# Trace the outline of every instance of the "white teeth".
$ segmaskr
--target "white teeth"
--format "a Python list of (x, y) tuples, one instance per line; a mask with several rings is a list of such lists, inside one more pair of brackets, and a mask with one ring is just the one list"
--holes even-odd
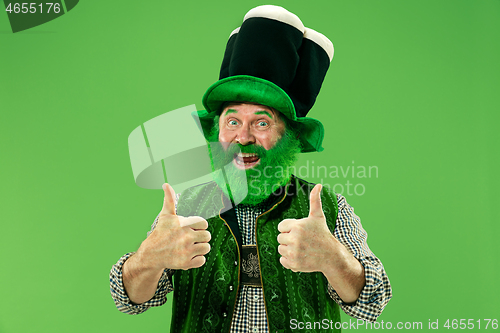
[(238, 156), (239, 158), (248, 157), (255, 157), (253, 156), (257, 157), (258, 155), (254, 153), (239, 153)]
[[(251, 168), (258, 164), (260, 160), (260, 159), (256, 153), (238, 153), (233, 160), (235, 164), (242, 168), (239, 169), (246, 169)], [(251, 157), (256, 157), (256, 161), (255, 159), (254, 162), (244, 162), (244, 158), (249, 158)]]

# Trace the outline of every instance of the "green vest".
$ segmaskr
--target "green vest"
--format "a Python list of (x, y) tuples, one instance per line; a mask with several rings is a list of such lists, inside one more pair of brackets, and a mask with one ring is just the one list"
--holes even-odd
[[(214, 182), (211, 182), (190, 188), (183, 192), (177, 207), (178, 216), (201, 216), (207, 218), (208, 230), (211, 234), (211, 250), (206, 256), (206, 263), (200, 268), (176, 271), (173, 277), (174, 295), (171, 332), (229, 332), (239, 290), (240, 256), (239, 232), (234, 209), (228, 209), (230, 202)], [(321, 272), (304, 273), (292, 271), (283, 267), (279, 260), (281, 256), (277, 250), (278, 246), (277, 237), (279, 233), (277, 226), (283, 219), (299, 219), (309, 216), (309, 194), (314, 185), (292, 175), (291, 181), (272, 195), (267, 211), (256, 218), (256, 240), (267, 319), (270, 332), (291, 332), (292, 323), (311, 323), (312, 329), (299, 330), (303, 332), (338, 332), (334, 328), (336, 322), (340, 322), (340, 315), (338, 306), (327, 293), (328, 281)], [(338, 209), (335, 194), (323, 188), (321, 195), (322, 205), (330, 232), (334, 231)]]

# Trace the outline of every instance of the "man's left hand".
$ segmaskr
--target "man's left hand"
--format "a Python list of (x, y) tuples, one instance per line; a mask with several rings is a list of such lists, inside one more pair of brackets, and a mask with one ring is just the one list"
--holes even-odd
[(322, 272), (325, 265), (329, 262), (335, 248), (337, 241), (328, 228), (323, 210), (320, 196), (322, 185), (317, 184), (310, 193), (310, 211), (308, 217), (300, 219), (285, 219), (277, 225), (280, 232), (278, 236), (278, 251), (282, 256), (279, 260), (283, 266), (293, 271), (308, 272), (318, 271)]

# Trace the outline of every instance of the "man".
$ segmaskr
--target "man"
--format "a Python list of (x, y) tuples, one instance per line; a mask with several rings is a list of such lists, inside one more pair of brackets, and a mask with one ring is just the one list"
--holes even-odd
[(358, 218), (343, 197), (293, 176), (290, 169), (299, 152), (322, 151), (323, 127), (319, 121), (305, 116), (314, 103), (334, 50), (325, 37), (304, 27), (296, 16), (279, 7), (262, 5), (246, 14), (243, 25), (230, 36), (221, 70), (221, 79), (209, 88), (203, 99), (206, 110), (196, 113), (208, 142), (220, 142), (209, 147), (214, 169), (214, 181), (191, 188), (182, 193), (176, 207), (175, 194), (169, 184), (164, 185), (164, 203), (149, 235), (136, 252), (124, 255), (111, 271), (111, 292), (120, 311), (135, 314), (165, 303), (167, 293), (174, 290), (172, 330), (187, 332), (289, 332), (295, 323), (315, 323), (327, 319), (331, 326), (306, 326), (312, 331), (333, 331), (340, 320), (338, 305), (351, 316), (372, 321), (378, 317), (391, 296), (389, 281), (380, 262), (367, 247), (365, 233)]

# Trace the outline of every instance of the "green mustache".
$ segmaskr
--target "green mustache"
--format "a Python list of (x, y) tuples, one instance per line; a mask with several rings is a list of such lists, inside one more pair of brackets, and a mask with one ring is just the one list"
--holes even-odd
[(213, 160), (213, 165), (217, 170), (231, 162), (238, 153), (253, 153), (258, 155), (259, 159), (264, 160), (268, 159), (271, 150), (267, 150), (261, 146), (255, 145), (251, 145), (231, 144), (216, 142), (211, 142), (210, 145), (213, 157), (215, 157)]

